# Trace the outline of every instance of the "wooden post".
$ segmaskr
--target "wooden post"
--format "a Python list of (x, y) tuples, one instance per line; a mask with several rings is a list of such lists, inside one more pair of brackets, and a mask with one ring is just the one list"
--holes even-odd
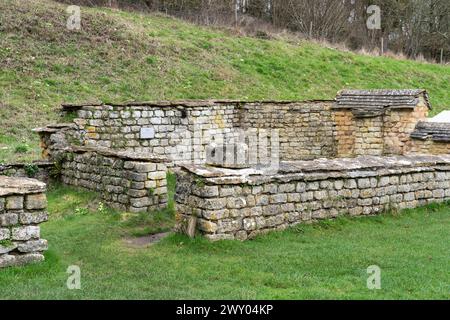
[(443, 64), (443, 48), (441, 48), (440, 57), (440, 63)]
[(384, 53), (384, 37), (381, 37), (381, 54), (383, 57)]

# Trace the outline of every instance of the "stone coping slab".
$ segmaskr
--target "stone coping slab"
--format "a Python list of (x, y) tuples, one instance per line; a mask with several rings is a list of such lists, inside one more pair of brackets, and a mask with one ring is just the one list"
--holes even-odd
[(428, 156), (430, 155), (415, 155), (413, 156), (395, 156), (391, 157), (375, 156), (364, 156), (353, 158), (320, 159), (308, 161), (295, 161), (281, 162), (279, 168), (276, 172), (262, 168), (232, 169), (222, 168), (203, 165), (181, 164), (182, 168), (204, 179), (204, 182), (216, 184), (240, 184), (244, 183), (254, 185), (265, 183), (272, 181), (281, 181), (286, 182), (294, 180), (304, 180), (309, 181), (320, 180), (326, 178), (341, 178), (346, 177), (350, 178), (375, 176), (401, 173), (418, 172), (434, 167), (437, 170), (441, 169), (446, 170), (450, 170), (450, 155)]
[(75, 127), (74, 123), (58, 123), (54, 124), (51, 124), (44, 127), (41, 127), (32, 129), (32, 132), (41, 133), (54, 133), (66, 128), (75, 128)]
[(77, 110), (86, 107), (106, 107), (110, 106), (117, 107), (143, 106), (156, 107), (196, 107), (213, 106), (219, 104), (270, 104), (274, 103), (279, 104), (296, 104), (300, 103), (323, 102), (334, 102), (334, 99), (317, 99), (297, 101), (295, 100), (258, 100), (252, 101), (228, 99), (211, 99), (209, 100), (180, 100), (166, 101), (168, 100), (160, 101), (134, 101), (119, 103), (106, 102), (90, 103), (65, 103), (61, 104), (61, 108), (66, 111)]
[(71, 146), (67, 151), (77, 153), (84, 153), (91, 152), (99, 154), (104, 156), (113, 157), (119, 158), (125, 160), (137, 161), (146, 162), (165, 163), (172, 162), (168, 158), (149, 153), (140, 153), (132, 151), (115, 151), (111, 149), (94, 147), (75, 146)]
[(3, 176), (0, 176), (0, 196), (10, 195), (17, 194), (41, 193), (46, 191), (46, 184), (35, 179)]

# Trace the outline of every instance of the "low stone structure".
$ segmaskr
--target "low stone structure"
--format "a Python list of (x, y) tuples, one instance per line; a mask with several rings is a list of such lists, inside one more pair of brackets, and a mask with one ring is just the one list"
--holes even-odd
[(423, 90), (345, 90), (338, 93), (334, 107), (337, 137), (336, 141), (339, 157), (350, 157), (364, 155), (404, 155), (410, 151), (412, 143), (410, 137), (418, 121), (426, 119), (428, 112), (431, 107), (427, 92)]
[(210, 240), (231, 239), (244, 240), (270, 230), (281, 229), (303, 222), (319, 219), (331, 218), (347, 214), (354, 216), (376, 214), (392, 209), (413, 208), (435, 202), (450, 200), (450, 155), (445, 156), (431, 156), (363, 157), (348, 159), (342, 159), (286, 162), (281, 164), (279, 171), (273, 175), (268, 175), (257, 169), (247, 169), (235, 170), (203, 166), (185, 165), (177, 172), (177, 190), (176, 195), (178, 230), (185, 232), (193, 225)]
[(21, 177), (34, 178), (40, 181), (47, 183), (52, 179), (52, 175), (54, 172), (54, 163), (51, 161), (37, 161), (30, 163), (10, 163), (0, 164), (0, 175), (8, 176), (13, 177)]
[[(233, 168), (254, 168), (270, 165), (272, 172), (277, 170), (279, 162), (322, 159), (347, 158), (362, 156), (384, 156), (418, 154), (448, 154), (450, 143), (444, 142), (440, 145), (417, 141), (415, 133), (416, 123), (424, 121), (431, 106), (426, 90), (346, 90), (339, 92), (335, 100), (289, 101), (253, 101), (219, 100), (175, 101), (84, 104), (62, 104), (63, 113), (72, 121), (36, 129), (41, 138), (43, 158), (61, 165), (63, 182), (99, 191), (107, 202), (120, 209), (134, 211), (150, 211), (166, 205), (166, 181), (162, 178), (164, 170), (192, 164), (202, 166), (207, 162), (215, 166)], [(140, 162), (136, 167), (124, 167), (124, 162)], [(222, 159), (221, 154), (234, 155), (231, 159)], [(240, 156), (248, 157), (246, 161), (236, 161)], [(149, 180), (141, 180), (146, 173)]]
[(415, 130), (411, 135), (412, 145), (410, 153), (419, 154), (450, 154), (450, 123), (446, 123), (432, 122), (420, 121), (416, 126)]
[(40, 229), (39, 224), (48, 220), (48, 215), (46, 210), (47, 202), (45, 193), (46, 189), (46, 184), (34, 179), (0, 176), (0, 268), (25, 264), (44, 260), (43, 251), (47, 250), (47, 241), (40, 238)]
[(167, 182), (166, 178), (167, 166), (167, 160), (153, 155), (123, 151), (112, 151), (99, 148), (79, 147), (73, 147), (67, 150), (62, 161), (61, 178), (65, 184), (81, 187), (98, 192), (110, 207), (131, 212), (151, 211), (164, 208), (167, 203)]

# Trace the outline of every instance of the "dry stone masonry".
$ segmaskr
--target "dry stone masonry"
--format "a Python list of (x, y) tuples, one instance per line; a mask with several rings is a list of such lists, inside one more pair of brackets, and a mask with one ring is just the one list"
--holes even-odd
[[(167, 202), (165, 171), (184, 167), (187, 172), (201, 176), (196, 170), (210, 172), (214, 167), (243, 168), (250, 170), (260, 170), (266, 163), (263, 156), (254, 150), (265, 150), (271, 156), (270, 165), (274, 157), (283, 169), (288, 165), (292, 168), (306, 161), (341, 159), (351, 167), (361, 164), (357, 157), (364, 156), (378, 157), (382, 164), (385, 156), (411, 156), (423, 154), (449, 154), (450, 142), (445, 128), (429, 127), (424, 123), (431, 106), (427, 92), (423, 90), (342, 90), (335, 100), (291, 101), (254, 101), (216, 100), (144, 102), (84, 104), (64, 104), (62, 108), (68, 122), (35, 129), (41, 138), (44, 159), (59, 164), (62, 179), (65, 183), (98, 191), (108, 203), (117, 208), (132, 211), (150, 211), (163, 207)], [(195, 204), (183, 201), (191, 196), (194, 189), (181, 187), (177, 193), (180, 216), (187, 216), (189, 209), (199, 209)], [(334, 215), (338, 208), (326, 207), (321, 199), (313, 199), (311, 206), (320, 206), (320, 212), (314, 215)], [(253, 159), (243, 163), (223, 160), (222, 154), (230, 153)], [(297, 205), (289, 201), (282, 206), (271, 206), (275, 217), (284, 213), (286, 208)], [(359, 205), (352, 208), (352, 213), (371, 210), (371, 205)], [(325, 180), (317, 189), (303, 192), (317, 191), (319, 198), (327, 189)], [(260, 176), (270, 180), (276, 174), (272, 170), (263, 172)], [(246, 172), (235, 171), (231, 175), (245, 178)], [(277, 190), (272, 196), (284, 199), (283, 192)], [(240, 199), (242, 194), (225, 196), (234, 199)], [(246, 210), (247, 205), (241, 208), (229, 208), (238, 211)], [(374, 208), (380, 207), (375, 196)], [(359, 201), (369, 203), (369, 197)]]
[(432, 122), (420, 121), (417, 125), (414, 132), (411, 135), (412, 140), (412, 144), (411, 153), (426, 154), (450, 154), (450, 123), (446, 123)]
[(40, 228), (39, 224), (48, 220), (48, 215), (46, 210), (47, 202), (45, 193), (46, 189), (45, 184), (34, 179), (0, 176), (0, 268), (27, 264), (33, 262), (44, 261), (43, 251), (47, 250), (47, 241), (40, 238)]
[(167, 184), (166, 177), (167, 167), (165, 159), (151, 155), (127, 151), (117, 152), (97, 148), (81, 147), (72, 147), (71, 151), (66, 153), (62, 166), (61, 177), (63, 182), (67, 184), (81, 187), (98, 192), (107, 203), (111, 207), (130, 212), (152, 211), (164, 208), (167, 202)]
[(431, 106), (427, 93), (423, 90), (344, 90), (339, 93), (334, 104), (337, 138), (338, 157), (350, 157), (364, 155), (402, 155), (410, 152), (412, 143), (410, 137), (418, 121), (425, 119)]
[(210, 240), (233, 239), (243, 240), (271, 230), (279, 230), (303, 222), (336, 217), (342, 215), (358, 216), (363, 215), (376, 214), (393, 209), (413, 208), (435, 202), (450, 200), (450, 155), (444, 156), (411, 156), (381, 157), (369, 156), (350, 159), (299, 161), (283, 163), (276, 175), (266, 175), (255, 169), (234, 170), (200, 166), (185, 165), (177, 174), (177, 190), (176, 195), (178, 230), (188, 233), (189, 225), (195, 225), (197, 230)]

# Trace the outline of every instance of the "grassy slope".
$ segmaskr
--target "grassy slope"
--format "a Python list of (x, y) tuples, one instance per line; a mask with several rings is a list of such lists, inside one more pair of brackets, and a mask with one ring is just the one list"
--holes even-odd
[[(96, 211), (97, 201), (94, 195), (66, 187), (60, 187), (49, 192), (50, 221), (42, 225), (42, 236), (50, 241), (45, 263), (0, 271), (0, 299), (94, 299), (108, 298), (117, 299), (135, 298), (158, 299), (288, 299), (399, 299), (448, 299), (450, 278), (448, 271), (450, 260), (448, 252), (450, 218), (448, 206), (433, 206), (399, 214), (356, 218), (343, 218), (312, 225), (303, 225), (284, 232), (273, 233), (248, 242), (228, 241), (210, 243), (202, 239), (191, 240), (183, 236), (172, 235), (155, 245), (145, 248), (131, 248), (124, 244), (123, 237), (139, 229), (136, 217), (123, 223), (124, 215)], [(66, 286), (68, 265), (78, 265), (81, 269), (81, 290), (68, 290)], [(366, 267), (376, 264), (381, 268), (381, 290), (368, 290)], [(168, 215), (158, 217), (159, 226), (167, 223)], [(74, 208), (91, 208), (86, 214), (76, 213)]]
[[(237, 37), (230, 32), (195, 26), (172, 18), (94, 8), (82, 8), (82, 30), (76, 33), (65, 28), (66, 19), (65, 6), (46, 0), (2, 0), (0, 7), (0, 161), (27, 159), (37, 156), (37, 142), (30, 133), (30, 128), (53, 121), (58, 117), (54, 111), (62, 101), (76, 102), (97, 100), (110, 101), (194, 98), (289, 99), (333, 98), (338, 90), (345, 88), (426, 88), (430, 92), (435, 114), (450, 105), (450, 67), (384, 58), (363, 56), (326, 48), (307, 42), (293, 43), (282, 40), (262, 40), (246, 37)], [(32, 150), (23, 155), (14, 152), (17, 145), (28, 143)]]

